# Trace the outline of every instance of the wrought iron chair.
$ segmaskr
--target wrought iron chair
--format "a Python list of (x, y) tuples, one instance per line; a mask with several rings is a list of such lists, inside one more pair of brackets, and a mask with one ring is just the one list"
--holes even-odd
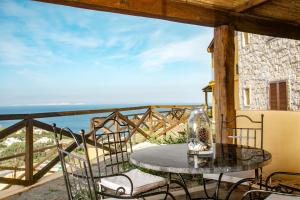
[[(244, 145), (250, 147), (260, 148), (263, 149), (264, 115), (262, 113), (260, 121), (254, 120), (248, 116), (244, 115), (238, 115), (232, 119), (228, 121), (224, 120), (224, 116), (222, 113), (221, 118), (221, 123), (220, 132), (221, 130), (220, 139), (220, 143), (224, 143), (225, 137), (227, 137), (228, 142), (238, 145)], [(203, 174), (204, 182), (204, 188), (205, 186), (205, 179), (217, 180), (219, 185), (221, 180), (225, 182), (232, 183), (236, 183), (243, 184), (243, 182), (247, 182), (248, 178), (259, 180), (261, 185), (262, 177), (262, 170), (261, 168), (254, 171), (233, 172), (219, 175), (217, 174)], [(249, 123), (249, 127), (237, 127), (236, 124), (239, 120), (245, 120)]]
[[(151, 196), (161, 194), (165, 194), (165, 200), (168, 196), (173, 199), (174, 199), (173, 195), (169, 191), (169, 181), (165, 178), (147, 173), (135, 168), (130, 168), (129, 159), (130, 154), (132, 151), (130, 128), (126, 119), (121, 120), (117, 115), (113, 114), (99, 123), (93, 123), (93, 128), (90, 137), (93, 142), (93, 147), (91, 148), (94, 153), (94, 158), (90, 158), (90, 162), (96, 177), (103, 177), (98, 182), (99, 186), (102, 190), (103, 196), (108, 196), (120, 198), (142, 198), (146, 196)], [(107, 195), (109, 191), (114, 191), (116, 195)], [(98, 148), (100, 144), (102, 148)], [(167, 189), (163, 189), (164, 186)]]
[[(245, 145), (249, 146), (250, 147), (257, 147), (263, 149), (263, 131), (264, 116), (262, 113), (260, 121), (253, 120), (253, 119), (246, 115), (238, 115), (231, 120), (229, 121), (225, 121), (223, 113), (221, 116), (221, 124), (220, 131), (221, 129), (220, 139), (220, 143), (223, 143), (224, 138), (224, 131), (226, 131), (230, 133), (229, 135), (225, 135), (230, 140), (232, 140), (232, 144)], [(249, 124), (250, 122), (250, 127), (237, 127), (236, 124), (239, 120), (248, 120)]]
[[(245, 193), (242, 197), (242, 200), (251, 199), (257, 199), (262, 200), (260, 199), (275, 200), (293, 200), (300, 199), (300, 173), (286, 172), (274, 172), (267, 177), (266, 181), (265, 190), (250, 190)], [(282, 176), (288, 176), (289, 178), (284, 181), (279, 181), (274, 178), (274, 177), (279, 175)], [(227, 195), (226, 199), (229, 199), (232, 194), (233, 190)], [(252, 184), (251, 180), (249, 180), (249, 184), (251, 185)], [(292, 177), (293, 179), (290, 178)]]
[[(81, 131), (80, 135), (73, 133), (69, 128), (63, 129), (59, 129), (54, 125), (54, 129), (57, 147), (59, 156), (61, 163), (66, 187), (69, 200), (82, 199), (96, 200), (105, 198), (110, 200), (123, 199), (135, 199), (135, 196), (144, 198), (145, 197), (162, 194), (165, 195), (165, 200), (168, 197), (175, 199), (171, 193), (163, 191), (159, 191), (151, 193), (147, 192), (142, 194), (134, 195), (134, 186), (135, 182), (130, 179), (130, 175), (126, 174), (114, 174), (103, 176), (94, 176), (94, 172), (90, 161), (90, 157), (88, 152), (87, 135), (84, 134), (84, 131)], [(108, 183), (113, 183), (113, 180), (121, 180), (121, 185), (113, 189), (115, 191), (107, 191), (102, 187), (106, 181)], [(63, 146), (62, 134), (67, 134), (73, 138), (73, 142), (70, 149), (64, 149)], [(126, 191), (131, 191), (129, 196)], [(97, 147), (102, 145), (101, 144), (97, 144)]]
[(271, 200), (299, 200), (300, 198), (300, 196), (298, 195), (290, 194), (286, 193), (282, 193), (270, 191), (262, 190), (250, 190), (246, 192), (241, 199), (242, 200), (264, 200), (262, 199)]
[[(63, 129), (56, 128), (55, 123), (53, 127), (54, 130), (58, 153), (63, 171), (63, 175), (66, 187), (69, 200), (80, 199), (97, 199), (96, 186), (94, 183), (93, 176), (92, 172), (89, 167), (89, 162), (86, 158), (84, 147), (82, 143), (83, 139), (83, 131), (80, 136), (79, 134), (74, 134), (71, 130), (67, 128)], [(64, 144), (62, 137), (63, 132), (65, 133), (67, 132), (73, 139), (71, 146), (73, 151), (63, 148)]]

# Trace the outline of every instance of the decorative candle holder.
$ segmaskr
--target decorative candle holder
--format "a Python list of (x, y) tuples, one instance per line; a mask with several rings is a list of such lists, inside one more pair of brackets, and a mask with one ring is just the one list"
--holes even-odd
[(213, 146), (212, 133), (210, 125), (210, 120), (206, 112), (205, 112), (203, 107), (197, 107), (192, 110), (188, 120), (187, 128), (188, 146), (188, 154), (194, 155), (209, 154), (213, 154)]

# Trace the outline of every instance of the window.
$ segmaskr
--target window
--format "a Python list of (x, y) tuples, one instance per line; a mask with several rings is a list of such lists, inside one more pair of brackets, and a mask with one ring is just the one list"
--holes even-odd
[(243, 92), (244, 100), (244, 106), (250, 106), (250, 88), (245, 88)]
[(287, 97), (287, 86), (286, 81), (279, 81), (281, 82), (276, 82), (270, 83), (269, 92), (269, 106), (270, 110), (287, 110), (287, 106), (288, 102)]

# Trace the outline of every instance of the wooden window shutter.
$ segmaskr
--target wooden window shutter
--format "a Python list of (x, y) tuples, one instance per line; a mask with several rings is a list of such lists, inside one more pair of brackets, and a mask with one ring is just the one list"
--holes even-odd
[(286, 81), (284, 81), (280, 82), (270, 83), (269, 99), (270, 109), (273, 110), (287, 110), (288, 106), (287, 91), (287, 85)]
[(277, 83), (271, 83), (270, 86), (269, 96), (270, 102), (270, 109), (273, 110), (277, 110), (278, 108), (278, 102), (277, 95), (278, 97), (277, 92)]
[(280, 82), (278, 83), (279, 91), (279, 110), (287, 110), (287, 87), (286, 82)]

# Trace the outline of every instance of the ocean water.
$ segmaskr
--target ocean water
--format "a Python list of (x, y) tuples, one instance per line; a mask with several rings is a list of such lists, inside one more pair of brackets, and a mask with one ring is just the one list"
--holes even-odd
[[(0, 107), (0, 114), (23, 114), (34, 113), (53, 112), (64, 111), (85, 110), (96, 109), (117, 108), (138, 106), (142, 105), (124, 104), (118, 105), (66, 105), (32, 106), (12, 106)], [(87, 131), (89, 127), (89, 122), (92, 117), (103, 116), (109, 114), (107, 113), (105, 114), (93, 114), (73, 116), (54, 117), (48, 118), (37, 118), (37, 120), (50, 124), (56, 123), (58, 127), (66, 127), (70, 128), (73, 132), (78, 132), (82, 129)], [(0, 121), (0, 126), (5, 127), (12, 125), (21, 120), (10, 120), (6, 121)], [(123, 114), (143, 113), (146, 110), (139, 110), (137, 111), (129, 111), (121, 113)]]

